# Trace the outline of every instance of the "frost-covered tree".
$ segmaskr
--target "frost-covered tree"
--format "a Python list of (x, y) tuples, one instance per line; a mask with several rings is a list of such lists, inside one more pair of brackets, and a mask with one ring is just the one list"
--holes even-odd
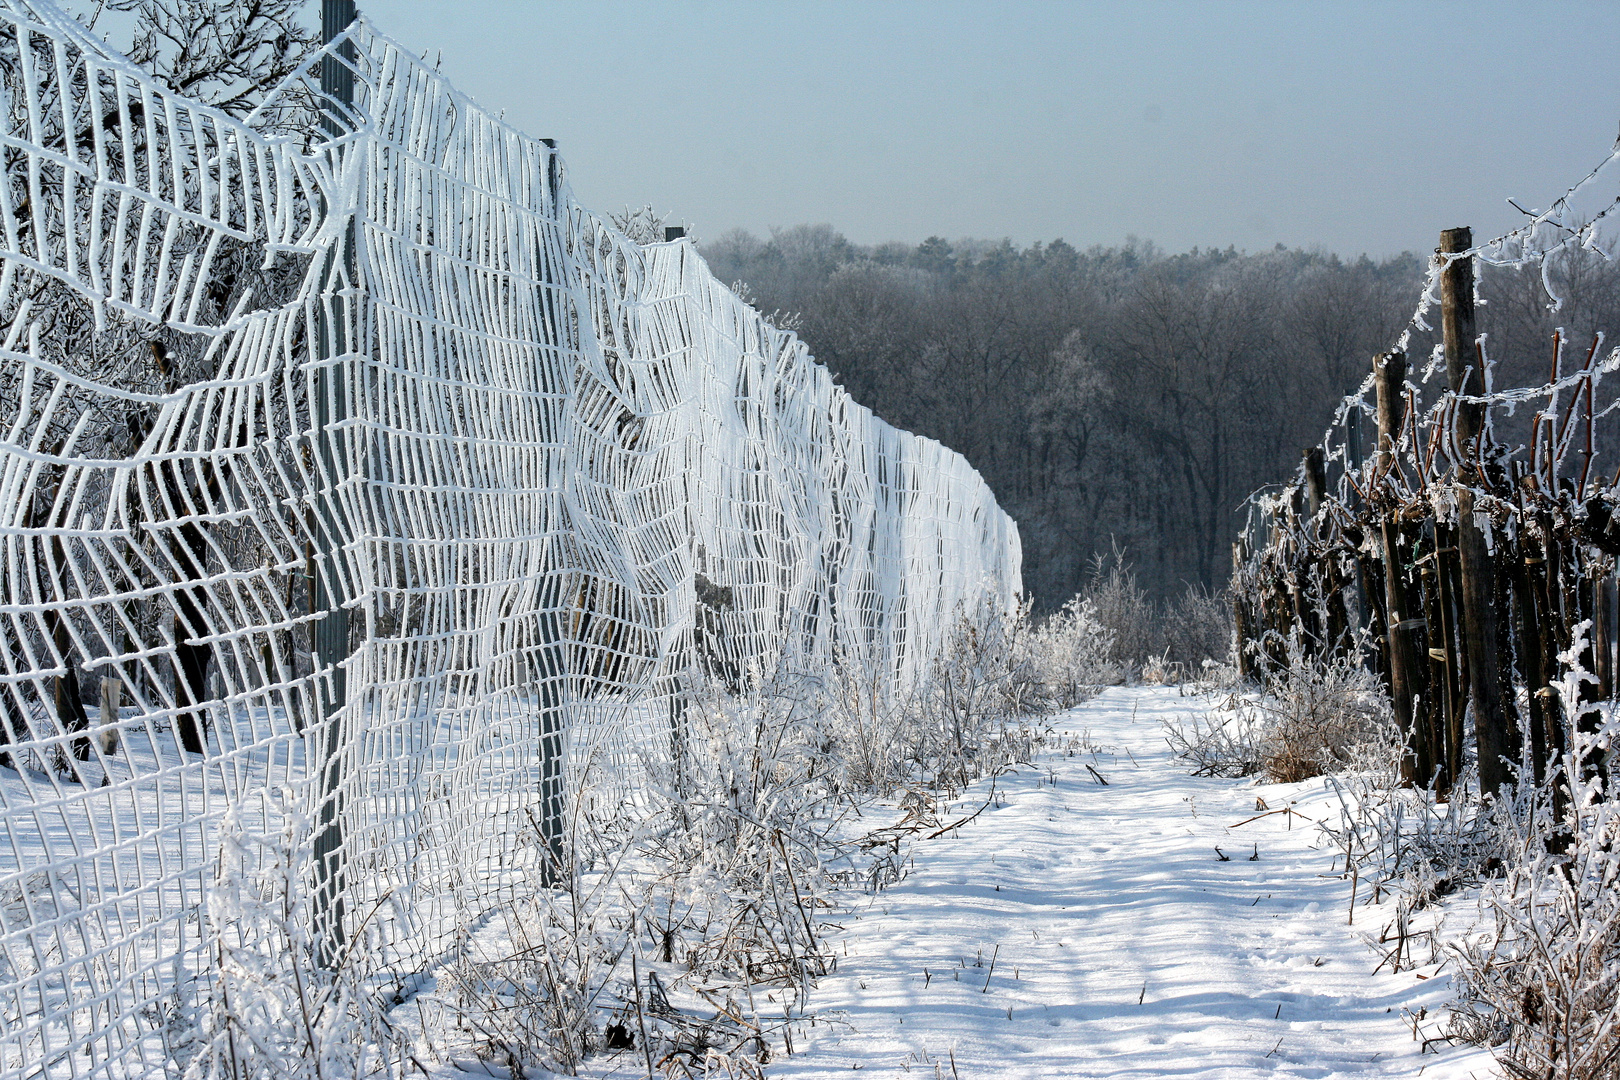
[[(105, 8), (133, 19), (132, 38), (121, 51), (169, 89), (242, 119), (252, 112), (271, 90), (302, 69), (319, 43), (318, 34), (303, 22), (312, 6), (303, 0), (110, 0)], [(100, 16), (100, 5), (81, 16), (92, 28)]]
[[(242, 118), (249, 115), (265, 95), (304, 66), (317, 41), (298, 18), (303, 6), (294, 0), (117, 0), (76, 11), (85, 25), (146, 69), (163, 86)], [(205, 375), (206, 339), (111, 310), (98, 313), (83, 293), (44, 271), (23, 267), (0, 315), (0, 324), (28, 332), (41, 358), (76, 377), (125, 391), (163, 394)], [(64, 674), (9, 684), (0, 702), (0, 742), (22, 738), (42, 720), (67, 733), (89, 726), (83, 699), (93, 688), (80, 679), (79, 639), (61, 609), (76, 589), (70, 554), (59, 538), (3, 588), (19, 603), (52, 605), (39, 620), (8, 620), (4, 625), (0, 664), (17, 673), (42, 647)], [(29, 157), (13, 142), (0, 155), (11, 204), (26, 223), (21, 241), (41, 265), (54, 265), (63, 246), (86, 233), (96, 205), (82, 184), (66, 199), (64, 173), (52, 167), (32, 173)], [(69, 399), (52, 410), (41, 444), (48, 450), (95, 447), (95, 456), (131, 456), (150, 434), (154, 417), (148, 404), (93, 391), (75, 380), (59, 388)], [(258, 246), (225, 238), (213, 254), (195, 318), (218, 324), (250, 289), (261, 303), (290, 294), (304, 274), (304, 261), (283, 257), (266, 266)], [(172, 613), (153, 603), (132, 604), (125, 614), (136, 635), (156, 634), (158, 621), (172, 618), (177, 664), (173, 673), (131, 663), (122, 675), (151, 685), (170, 680), (179, 703), (203, 700), (213, 649), (193, 643), (206, 633), (204, 614), (189, 591), (181, 591)], [(128, 553), (129, 588), (141, 585), (146, 565), (169, 565), (184, 578), (201, 578), (232, 536), (194, 523)], [(0, 37), (0, 125), (21, 144), (31, 136), (24, 80), (32, 72), (56, 70), (48, 42)], [(192, 506), (222, 482), (216, 474), (173, 461), (137, 473), (131, 508), (153, 501)], [(106, 147), (129, 139), (136, 153), (105, 152), (102, 165), (114, 181), (147, 185), (145, 140), (165, 137), (166, 127), (146, 125), (133, 108), (126, 117), (113, 110), (99, 120)], [(61, 110), (52, 106), (55, 94), (82, 94), (89, 78), (106, 79), (71, 52), (66, 84), (35, 78), (46, 145), (74, 140), (82, 153), (95, 152), (92, 132), (61, 130)], [(48, 468), (21, 509), (24, 528), (62, 527), (69, 509), (60, 498), (63, 468)], [(8, 424), (26, 406), (22, 367), (0, 366), (0, 415)], [(182, 712), (176, 731), (186, 749), (202, 750), (201, 716)], [(211, 236), (183, 229), (175, 239), (174, 256), (199, 255)], [(309, 111), (294, 107), (261, 118), (266, 125), (284, 127)], [(89, 739), (77, 739), (73, 756), (81, 761), (92, 757)], [(84, 766), (63, 760), (60, 770), (84, 780)], [(27, 216), (36, 183), (45, 211)], [(132, 651), (127, 635), (120, 651)]]

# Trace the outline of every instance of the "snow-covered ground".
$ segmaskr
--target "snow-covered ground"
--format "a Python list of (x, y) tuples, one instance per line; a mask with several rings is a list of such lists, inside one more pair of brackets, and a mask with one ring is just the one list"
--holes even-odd
[[(875, 895), (853, 895), (832, 939), (838, 970), (821, 981), (809, 1004), (819, 1023), (794, 1030), (796, 1054), (772, 1061), (766, 1075), (787, 1078), (863, 1075), (981, 1080), (988, 1077), (1476, 1077), (1496, 1075), (1487, 1052), (1441, 1044), (1421, 1054), (1421, 1039), (1442, 1034), (1450, 979), (1435, 965), (1373, 975), (1379, 959), (1358, 936), (1389, 923), (1392, 905), (1357, 907), (1355, 927), (1346, 925), (1351, 885), (1333, 872), (1314, 825), (1286, 813), (1251, 822), (1259, 798), (1273, 810), (1291, 804), (1312, 820), (1338, 811), (1321, 780), (1281, 786), (1191, 777), (1168, 753), (1160, 721), (1207, 705), (1163, 688), (1115, 688), (1058, 720), (1059, 742), (1031, 768), (996, 781), (996, 802), (959, 830), (913, 846), (909, 875)], [(953, 807), (953, 820), (986, 801), (988, 782), (967, 792)]]

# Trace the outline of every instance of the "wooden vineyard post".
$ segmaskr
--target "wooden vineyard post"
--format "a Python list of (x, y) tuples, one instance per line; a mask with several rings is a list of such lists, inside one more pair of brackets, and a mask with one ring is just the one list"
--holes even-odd
[[(1357, 551), (1354, 563), (1359, 627), (1364, 633), (1372, 631), (1375, 617), (1374, 610), (1381, 592), (1371, 575), (1371, 561), (1361, 547), (1359, 531), (1354, 545)], [(1360, 478), (1363, 462), (1362, 411), (1358, 405), (1347, 413), (1345, 427), (1345, 468), (1352, 477)], [(1377, 650), (1378, 656), (1369, 654), (1363, 658), (1370, 671), (1376, 662), (1382, 671), (1382, 650)], [(1359, 505), (1359, 496), (1355, 493), (1351, 494), (1352, 506)]]
[(1511, 574), (1518, 616), (1518, 657), (1521, 677), (1527, 689), (1528, 707), (1528, 722), (1534, 783), (1538, 785), (1545, 780), (1548, 746), (1545, 712), (1549, 700), (1543, 692), (1548, 685), (1542, 632), (1540, 593), (1538, 577), (1543, 563), (1538, 551), (1531, 547), (1529, 536), (1520, 536), (1519, 556), (1514, 563)]
[[(1388, 621), (1385, 610), (1385, 588), (1381, 557), (1363, 552), (1357, 559), (1360, 580), (1363, 586), (1367, 616), (1363, 626), (1374, 645), (1368, 658), (1369, 670), (1375, 670), (1386, 690), (1390, 688), (1391, 682), (1388, 658)], [(1382, 541), (1375, 539), (1374, 548)]]
[(1250, 616), (1250, 605), (1238, 584), (1245, 564), (1244, 550), (1246, 546), (1241, 540), (1232, 544), (1233, 570), (1233, 587), (1230, 592), (1233, 609), (1236, 638), (1236, 655), (1240, 682), (1246, 684), (1254, 679), (1253, 662), (1250, 655), (1250, 645), (1254, 638), (1254, 630)]
[[(1417, 665), (1412, 644), (1413, 621), (1409, 619), (1400, 556), (1398, 510), (1391, 508), (1380, 514), (1385, 596), (1385, 620), (1391, 695), (1394, 711), (1405, 745), (1401, 763), (1403, 784), (1415, 784), (1421, 774), (1414, 754), (1415, 746), (1413, 699), (1417, 689)], [(1394, 351), (1374, 358), (1378, 432), (1376, 472), (1382, 475), (1394, 467), (1394, 448), (1404, 417), (1404, 400), (1402, 393), (1406, 371), (1406, 355)]]
[(1429, 692), (1418, 717), (1413, 718), (1420, 724), (1419, 744), (1428, 747), (1428, 767), (1423, 778), (1425, 783), (1433, 782), (1438, 791), (1449, 791), (1452, 781), (1449, 765), (1448, 724), (1453, 705), (1448, 671), (1450, 656), (1445, 635), (1439, 552), (1439, 530), (1435, 528), (1436, 540), (1433, 549), (1419, 561), (1420, 594), (1426, 633)]
[(565, 881), (563, 757), (565, 750), (564, 702), (567, 669), (566, 662), (565, 625), (569, 604), (576, 599), (567, 595), (565, 574), (552, 572), (541, 585), (541, 609), (539, 615), (539, 647), (536, 654), (540, 704), (538, 800), (539, 814), (536, 824), (541, 846), (540, 886), (545, 888), (556, 887)]
[(1312, 525), (1306, 532), (1315, 545), (1319, 560), (1317, 570), (1319, 586), (1323, 591), (1323, 601), (1326, 611), (1324, 650), (1331, 655), (1338, 655), (1344, 650), (1348, 628), (1348, 611), (1346, 603), (1346, 583), (1335, 559), (1327, 556), (1328, 548), (1324, 540), (1327, 525), (1319, 517), (1327, 500), (1325, 458), (1323, 447), (1315, 446), (1305, 450), (1303, 456), (1307, 495), (1307, 508)]
[(1440, 623), (1431, 632), (1431, 638), (1437, 633), (1445, 651), (1444, 676), (1445, 709), (1443, 739), (1445, 750), (1444, 767), (1448, 784), (1454, 784), (1461, 773), (1464, 720), (1467, 702), (1465, 661), (1456, 619), (1458, 586), (1457, 551), (1454, 529), (1436, 522), (1437, 545), (1435, 554), (1438, 582)]
[[(1612, 700), (1614, 675), (1610, 622), (1612, 615), (1612, 600), (1610, 596), (1609, 568), (1604, 557), (1600, 556), (1595, 560), (1588, 563), (1592, 590), (1591, 616), (1593, 620), (1592, 640), (1591, 645), (1594, 655), (1593, 673), (1597, 676), (1597, 682), (1590, 686), (1591, 701), (1604, 702)], [(1605, 772), (1606, 785), (1612, 785), (1612, 749), (1605, 751), (1596, 751), (1593, 755), (1592, 766)]]
[(1292, 494), (1292, 506), (1288, 520), (1292, 536), (1298, 539), (1289, 545), (1293, 549), (1286, 581), (1294, 624), (1300, 629), (1301, 643), (1306, 656), (1314, 656), (1319, 653), (1322, 640), (1322, 631), (1316, 607), (1310, 603), (1306, 592), (1310, 570), (1308, 559), (1310, 546), (1306, 525), (1306, 509), (1304, 492), (1296, 487)]
[(1302, 454), (1306, 487), (1307, 502), (1306, 509), (1310, 519), (1314, 522), (1318, 515), (1325, 500), (1325, 490), (1326, 486), (1324, 456), (1321, 446), (1314, 446), (1306, 449)]
[(1593, 583), (1593, 641), (1596, 657), (1593, 673), (1598, 678), (1597, 691), (1599, 700), (1610, 700), (1613, 696), (1614, 681), (1612, 640), (1610, 632), (1613, 604), (1610, 592), (1610, 577), (1606, 571), (1595, 576)]
[[(1494, 567), (1484, 532), (1475, 519), (1474, 485), (1481, 481), (1476, 450), (1483, 438), (1484, 406), (1459, 398), (1455, 410), (1455, 445), (1464, 456), (1457, 475), (1458, 553), (1461, 576), (1462, 639), (1467, 661), (1482, 792), (1495, 793), (1510, 782), (1509, 762), (1515, 759), (1516, 725), (1502, 691)], [(1452, 260), (1441, 271), (1442, 325), (1449, 388), (1457, 395), (1483, 394), (1483, 374), (1475, 369), (1477, 363), (1472, 256)], [(1471, 248), (1471, 230), (1465, 227), (1443, 231), (1439, 251), (1443, 255), (1465, 252)]]
[[(1539, 633), (1541, 673), (1537, 683), (1543, 735), (1542, 759), (1554, 769), (1562, 759), (1566, 748), (1565, 731), (1562, 719), (1563, 705), (1553, 684), (1558, 674), (1557, 655), (1569, 647), (1567, 614), (1561, 604), (1559, 547), (1553, 516), (1544, 509), (1534, 514), (1538, 547), (1535, 559), (1525, 559), (1530, 585), (1534, 591)], [(1567, 804), (1568, 786), (1561, 783), (1554, 788), (1553, 812), (1555, 820), (1562, 820)]]

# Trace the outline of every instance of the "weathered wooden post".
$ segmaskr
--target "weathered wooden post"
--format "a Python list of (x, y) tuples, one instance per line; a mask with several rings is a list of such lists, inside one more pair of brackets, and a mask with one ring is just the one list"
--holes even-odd
[(1236, 638), (1236, 653), (1240, 682), (1247, 683), (1253, 680), (1254, 674), (1251, 647), (1255, 634), (1250, 614), (1250, 605), (1238, 584), (1246, 562), (1244, 541), (1240, 540), (1232, 545), (1233, 570), (1230, 594), (1233, 608)]
[(1558, 654), (1572, 647), (1570, 631), (1575, 620), (1572, 598), (1565, 587), (1565, 554), (1554, 514), (1543, 504), (1532, 514), (1540, 558), (1526, 563), (1536, 595), (1542, 651), (1542, 675), (1537, 693), (1543, 726), (1543, 755), (1547, 763), (1546, 775), (1552, 789), (1551, 810), (1553, 829), (1547, 848), (1556, 853), (1566, 852), (1573, 837), (1566, 824), (1571, 794), (1567, 776), (1562, 769), (1569, 734), (1564, 721), (1564, 711), (1578, 709), (1578, 702), (1564, 701), (1553, 683), (1559, 672)]
[(1357, 563), (1359, 575), (1364, 592), (1366, 619), (1363, 625), (1374, 645), (1374, 655), (1368, 657), (1368, 670), (1376, 670), (1384, 687), (1389, 691), (1391, 684), (1388, 656), (1388, 620), (1385, 608), (1386, 592), (1380, 551), (1381, 537), (1373, 536), (1372, 541), (1376, 554), (1364, 552), (1358, 556)]
[[(1455, 444), (1464, 456), (1457, 473), (1458, 538), (1463, 636), (1473, 706), (1482, 792), (1494, 793), (1510, 782), (1509, 763), (1516, 758), (1517, 722), (1502, 691), (1502, 669), (1498, 649), (1498, 614), (1495, 593), (1496, 574), (1485, 536), (1475, 518), (1474, 486), (1481, 479), (1473, 451), (1483, 435), (1485, 415), (1481, 402), (1462, 400), (1462, 394), (1483, 394), (1483, 373), (1473, 369), (1477, 361), (1473, 261), (1469, 256), (1450, 260), (1441, 271), (1442, 325), (1449, 388), (1460, 397), (1455, 410)], [(1439, 251), (1442, 256), (1467, 252), (1471, 247), (1471, 230), (1465, 227), (1443, 231)]]
[(1322, 447), (1314, 446), (1304, 450), (1303, 457), (1308, 509), (1311, 525), (1306, 531), (1307, 538), (1313, 542), (1318, 584), (1322, 594), (1322, 604), (1325, 609), (1324, 646), (1328, 654), (1339, 655), (1344, 648), (1348, 624), (1345, 576), (1341, 573), (1336, 556), (1331, 552), (1326, 542), (1327, 524), (1322, 518), (1322, 509), (1327, 501), (1325, 455)]
[(1306, 498), (1303, 488), (1295, 487), (1292, 492), (1287, 520), (1288, 549), (1290, 556), (1286, 579), (1289, 603), (1294, 625), (1299, 629), (1302, 648), (1307, 656), (1316, 656), (1320, 650), (1322, 636), (1316, 609), (1310, 602), (1307, 593), (1308, 578), (1310, 574)]
[(1436, 522), (1437, 549), (1435, 554), (1438, 575), (1440, 623), (1437, 630), (1446, 653), (1444, 668), (1446, 704), (1444, 742), (1446, 751), (1445, 768), (1449, 785), (1461, 775), (1462, 763), (1463, 723), (1466, 707), (1466, 669), (1456, 619), (1458, 585), (1457, 554), (1454, 529)]
[[(1405, 746), (1401, 761), (1402, 781), (1409, 785), (1417, 783), (1421, 776), (1417, 762), (1413, 701), (1418, 689), (1417, 662), (1412, 645), (1413, 622), (1409, 617), (1404, 578), (1400, 564), (1400, 526), (1394, 511), (1386, 510), (1380, 515), (1385, 591), (1385, 615), (1391, 696), (1396, 718)], [(1376, 470), (1380, 475), (1394, 468), (1395, 447), (1404, 418), (1405, 404), (1402, 392), (1407, 365), (1404, 353), (1396, 352), (1376, 356), (1374, 362), (1378, 431)]]
[(1543, 691), (1547, 686), (1546, 654), (1542, 633), (1540, 576), (1543, 560), (1532, 542), (1528, 529), (1521, 529), (1517, 555), (1511, 567), (1511, 577), (1518, 618), (1518, 644), (1517, 653), (1521, 678), (1527, 690), (1528, 710), (1528, 735), (1530, 740), (1533, 780), (1538, 785), (1544, 781), (1548, 758), (1548, 722), (1545, 714), (1551, 699)]
[[(1364, 553), (1359, 550), (1359, 540), (1356, 545), (1358, 550), (1354, 563), (1356, 575), (1357, 605), (1360, 627), (1364, 632), (1371, 629), (1374, 615), (1373, 608), (1377, 601), (1376, 584), (1369, 575), (1369, 561)], [(1345, 446), (1346, 454), (1345, 467), (1351, 475), (1359, 477), (1363, 463), (1362, 422), (1362, 411), (1359, 396), (1355, 406), (1348, 412), (1345, 425)], [(1360, 502), (1353, 491), (1351, 495), (1352, 507)], [(1377, 660), (1369, 655), (1365, 661), (1369, 666)]]
[(564, 709), (567, 687), (567, 673), (565, 633), (570, 604), (576, 600), (568, 595), (564, 573), (552, 572), (542, 586), (539, 617), (538, 684), (540, 709), (538, 793), (539, 811), (538, 830), (541, 849), (540, 886), (553, 887), (561, 883), (565, 872), (564, 823), (565, 819), (563, 766), (565, 751)]
[(1312, 446), (1303, 451), (1302, 456), (1307, 498), (1306, 509), (1312, 524), (1317, 520), (1325, 499), (1326, 480), (1324, 452), (1320, 446)]
[(1613, 601), (1610, 576), (1605, 570), (1597, 575), (1593, 583), (1593, 640), (1596, 657), (1596, 663), (1592, 673), (1598, 677), (1597, 691), (1600, 700), (1609, 700), (1613, 697), (1614, 681), (1614, 659), (1611, 632), (1611, 622), (1613, 615)]
[(1431, 550), (1417, 561), (1419, 605), (1422, 614), (1426, 651), (1428, 692), (1414, 718), (1419, 730), (1417, 743), (1427, 751), (1418, 755), (1424, 782), (1433, 784), (1440, 791), (1449, 790), (1450, 778), (1445, 766), (1445, 723), (1451, 705), (1446, 676), (1447, 657), (1440, 606), (1438, 559), (1432, 543)]

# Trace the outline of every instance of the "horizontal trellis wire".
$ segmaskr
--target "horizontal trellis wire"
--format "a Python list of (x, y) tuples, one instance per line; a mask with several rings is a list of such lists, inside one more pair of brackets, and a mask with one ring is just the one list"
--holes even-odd
[[(713, 278), (688, 241), (640, 247), (571, 200), (554, 149), (504, 126), (364, 22), (347, 32), (357, 98), (340, 137), (277, 136), (166, 92), (44, 1), (6, 0), (0, 8), (4, 190), (0, 195), (0, 729), (0, 1076), (127, 1076), (162, 1069), (176, 1025), (209, 979), (212, 925), (203, 912), (225, 817), (256, 833), (319, 820), (334, 936), (368, 919), (377, 966), (402, 980), (427, 969), (491, 907), (544, 880), (567, 789), (635, 807), (639, 770), (679, 752), (683, 681), (697, 669), (735, 685), (750, 665), (787, 655), (810, 671), (856, 651), (900, 686), (918, 677), (956, 608), (985, 594), (1009, 602), (1020, 588), (1017, 528), (959, 454), (883, 423), (837, 388), (794, 336), (776, 329)], [(300, 83), (265, 108), (313, 117)]]

